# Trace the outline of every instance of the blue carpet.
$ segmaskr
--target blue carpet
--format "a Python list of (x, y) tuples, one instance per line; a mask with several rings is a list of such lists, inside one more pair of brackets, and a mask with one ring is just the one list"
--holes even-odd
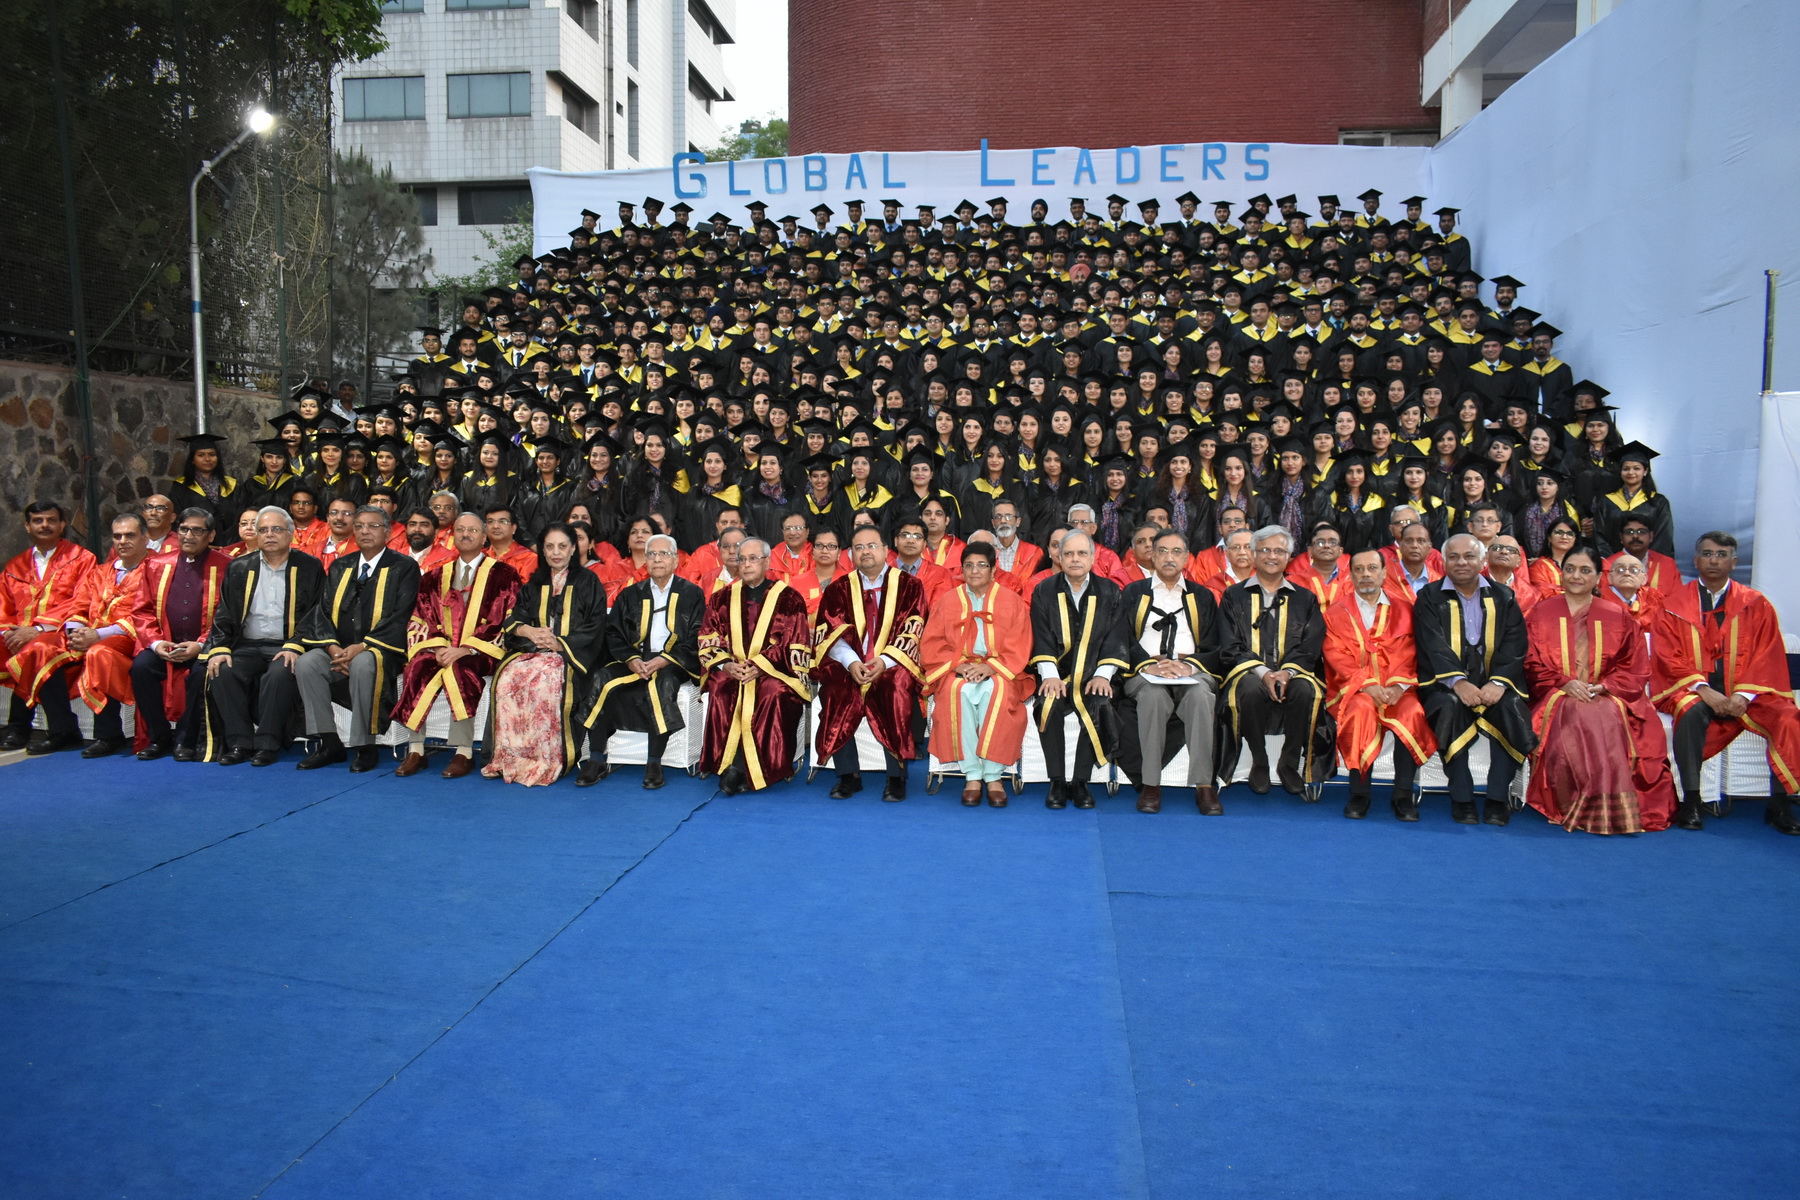
[(1047, 812), (1033, 793), (1006, 810), (963, 810), (952, 796), (828, 801), (821, 784), (726, 800), (685, 776), (646, 794), (630, 769), (590, 791), (376, 776), (61, 759), (0, 772), (0, 1195), (30, 1197), (622, 1197), (638, 1198), (1384, 1196), (1787, 1197), (1800, 1166), (1786, 1117), (1800, 1069), (1788, 1008), (1800, 982), (1783, 917), (1800, 898), (1794, 846), (1746, 811), (1705, 831), (1612, 840), (1565, 834), (1524, 813), (1507, 830), (1452, 825), (1440, 799), (1417, 826), (1339, 818), (1340, 793), (1318, 806), (1228, 792), (1225, 819), (1200, 819), (1172, 797), (1161, 817), (1132, 813), (1128, 792), (1089, 812)]

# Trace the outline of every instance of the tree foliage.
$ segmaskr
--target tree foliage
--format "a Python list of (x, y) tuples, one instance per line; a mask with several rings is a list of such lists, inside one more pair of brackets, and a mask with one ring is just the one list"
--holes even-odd
[(435, 277), (425, 288), (425, 294), (434, 301), (441, 320), (454, 325), (459, 318), (463, 297), (478, 297), (482, 291), (515, 277), (514, 264), (521, 256), (533, 254), (533, 210), (529, 202), (512, 211), (504, 223), (494, 228), (482, 227), (479, 232), (485, 244), (481, 258), (468, 273)]
[(415, 198), (396, 183), (389, 167), (376, 168), (361, 152), (339, 153), (334, 156), (335, 217), (331, 277), (334, 342), (340, 369), (354, 375), (368, 370), (375, 356), (404, 349), (419, 318), (418, 291), (431, 267), (432, 257), (424, 247), (424, 235)]
[(717, 161), (782, 157), (787, 154), (788, 134), (788, 120), (771, 112), (765, 118), (752, 118), (742, 122), (737, 133), (728, 137), (716, 147), (705, 152), (709, 161)]

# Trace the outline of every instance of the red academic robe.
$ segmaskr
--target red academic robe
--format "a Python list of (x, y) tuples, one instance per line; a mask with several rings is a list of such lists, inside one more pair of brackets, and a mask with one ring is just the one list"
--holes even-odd
[[(1421, 764), (1436, 751), (1437, 743), (1417, 694), (1417, 667), (1410, 606), (1389, 596), (1389, 602), (1378, 606), (1374, 627), (1365, 624), (1353, 588), (1326, 610), (1324, 651), (1329, 707), (1338, 725), (1337, 747), (1344, 765), (1350, 770), (1367, 772), (1379, 756), (1384, 731), (1394, 734), (1397, 752), (1404, 751)], [(1382, 707), (1362, 689), (1369, 686), (1400, 686), (1405, 689), (1393, 705)]]
[(1558, 595), (1563, 592), (1561, 567), (1546, 554), (1530, 562), (1528, 577), (1542, 599)]
[[(930, 556), (922, 556), (914, 576), (924, 588), (928, 605), (935, 605), (941, 596), (958, 584), (950, 571), (931, 560)], [(898, 568), (899, 562), (896, 554), (891, 550), (888, 557), (890, 566)], [(957, 563), (960, 570), (960, 555)]]
[(14, 691), (28, 704), (36, 705), (39, 689), (50, 674), (74, 658), (63, 639), (62, 626), (76, 612), (78, 586), (96, 563), (93, 553), (65, 539), (54, 548), (41, 579), (37, 575), (30, 548), (13, 558), (0, 571), (0, 630), (35, 624), (47, 629), (0, 662), (0, 682)]
[[(800, 594), (783, 581), (769, 581), (759, 597), (748, 596), (741, 580), (713, 592), (708, 601), (699, 644), (708, 702), (700, 770), (704, 776), (736, 766), (744, 771), (753, 790), (789, 779), (794, 770), (798, 721), (811, 696), (805, 681), (813, 666), (811, 622)], [(726, 663), (749, 663), (757, 669), (750, 679), (740, 682), (721, 669)]]
[(320, 549), (330, 537), (330, 528), (327, 522), (316, 517), (304, 526), (296, 525), (291, 548), (300, 550), (316, 558), (322, 558)]
[[(1514, 571), (1510, 580), (1504, 585), (1512, 591), (1523, 616), (1528, 619), (1544, 595), (1525, 571)], [(1491, 579), (1485, 570), (1483, 574)]]
[(327, 530), (326, 536), (318, 541), (317, 549), (308, 549), (304, 551), (318, 558), (322, 566), (328, 569), (333, 561), (340, 557), (358, 552), (353, 537), (347, 537), (340, 542), (333, 539)]
[[(1389, 558), (1387, 570), (1387, 584), (1385, 589), (1391, 595), (1402, 596), (1409, 605), (1417, 598), (1400, 561), (1396, 555)], [(1428, 579), (1428, 585), (1442, 580), (1444, 576), (1442, 561), (1437, 551), (1433, 549), (1425, 562), (1425, 569)], [(1384, 554), (1392, 547), (1384, 548)]]
[[(827, 761), (850, 739), (865, 716), (877, 740), (896, 758), (905, 761), (917, 756), (912, 720), (918, 706), (923, 673), (918, 661), (919, 643), (929, 609), (923, 584), (890, 566), (877, 593), (864, 590), (860, 572), (841, 575), (825, 588), (818, 606), (813, 675), (821, 683), (821, 714), (816, 743), (817, 761)], [(841, 638), (862, 662), (886, 656), (894, 663), (868, 685), (858, 685), (843, 666), (830, 658), (830, 650)]]
[[(1646, 570), (1646, 585), (1656, 589), (1659, 594), (1666, 596), (1671, 594), (1682, 586), (1682, 575), (1674, 559), (1660, 552), (1650, 551), (1644, 563)], [(1614, 562), (1626, 552), (1619, 551), (1605, 559), (1602, 565), (1602, 574), (1609, 572)]]
[(623, 557), (613, 562), (596, 562), (588, 565), (588, 569), (600, 579), (605, 590), (609, 607), (616, 602), (618, 596), (625, 588), (648, 578), (647, 564), (638, 567), (629, 557)]
[(790, 548), (785, 541), (777, 542), (771, 547), (768, 574), (774, 579), (790, 580), (794, 575), (813, 572), (812, 544), (809, 539), (797, 550)]
[(717, 542), (715, 541), (698, 547), (689, 557), (686, 563), (678, 568), (678, 574), (699, 586), (709, 599), (722, 585), (720, 577), (722, 569)]
[(1744, 716), (1736, 720), (1714, 719), (1709, 727), (1704, 756), (1714, 757), (1747, 728), (1767, 740), (1770, 766), (1788, 796), (1800, 792), (1800, 717), (1790, 689), (1785, 647), (1775, 608), (1762, 594), (1734, 581), (1723, 602), (1723, 622), (1701, 612), (1700, 583), (1696, 580), (1667, 595), (1664, 610), (1653, 627), (1651, 690), (1654, 705), (1678, 720), (1694, 704), (1703, 703), (1692, 685), (1708, 681), (1716, 663), (1722, 670), (1723, 693), (1747, 692), (1754, 697)]
[[(175, 555), (163, 555), (147, 561), (132, 623), (137, 633), (136, 651), (149, 650), (156, 642), (172, 640), (166, 616), (166, 598), (176, 562)], [(231, 558), (217, 549), (208, 549), (202, 560), (202, 622), (196, 640), (202, 642), (207, 639)], [(201, 661), (197, 658), (188, 663), (168, 663), (163, 689), (164, 716), (173, 724), (184, 714), (187, 696), (187, 671)], [(149, 743), (140, 720), (136, 747), (141, 750)]]
[(1606, 597), (1630, 611), (1644, 634), (1651, 632), (1663, 608), (1663, 594), (1654, 587), (1642, 586), (1629, 604), (1614, 590), (1608, 588), (1605, 593)]
[[(473, 718), (489, 675), (506, 654), (503, 627), (516, 602), (522, 580), (505, 562), (484, 555), (477, 562), (475, 578), (466, 594), (453, 588), (459, 556), (421, 576), (415, 606), (408, 627), (408, 660), (403, 671), (394, 716), (414, 732), (421, 730), (440, 691), (446, 696), (454, 719)], [(439, 648), (467, 647), (475, 652), (455, 660), (449, 667), (439, 667), (433, 652)]]
[(927, 546), (925, 557), (945, 570), (954, 584), (960, 585), (962, 581), (961, 562), (963, 550), (966, 544), (962, 539), (947, 534), (935, 550)]
[[(1009, 571), (1016, 579), (1023, 581), (1031, 579), (1043, 566), (1046, 560), (1045, 552), (1039, 547), (1021, 539), (1015, 542), (1014, 566)], [(996, 561), (996, 570), (1006, 570), (998, 566)], [(998, 545), (995, 551), (998, 555)]]
[[(1567, 601), (1560, 593), (1540, 601), (1527, 620), (1529, 646), (1525, 666), (1533, 697), (1533, 727), (1539, 738), (1527, 798), (1531, 806), (1567, 829), (1585, 828), (1595, 832), (1638, 832), (1616, 803), (1624, 794), (1635, 793), (1642, 831), (1664, 830), (1669, 826), (1677, 801), (1663, 728), (1645, 690), (1650, 673), (1650, 655), (1635, 617), (1621, 605), (1598, 595), (1582, 616), (1572, 616)], [(1604, 685), (1607, 695), (1593, 702), (1574, 701), (1560, 689), (1575, 678)], [(1583, 629), (1588, 642), (1587, 669), (1578, 673), (1578, 636)], [(1564, 800), (1580, 799), (1565, 812)]]
[[(509, 566), (521, 581), (530, 579), (535, 573), (539, 564), (538, 556), (533, 549), (516, 544), (504, 555), (497, 554), (491, 545), (483, 552)], [(604, 561), (608, 561), (603, 554), (599, 554), (597, 546), (597, 557)], [(613, 559), (618, 557), (615, 552)]]
[(113, 562), (99, 564), (86, 575), (77, 590), (75, 609), (67, 620), (97, 630), (117, 624), (124, 631), (103, 639), (80, 655), (69, 649), (70, 662), (78, 659), (81, 664), (78, 676), (71, 672), (71, 689), (96, 714), (114, 699), (122, 704), (134, 702), (130, 670), (138, 639), (136, 623), (148, 559), (116, 579)]
[(1223, 548), (1216, 545), (1202, 550), (1191, 555), (1185, 574), (1187, 578), (1204, 586), (1213, 575), (1225, 568), (1227, 560)]
[[(1025, 668), (1031, 656), (1032, 638), (1030, 614), (1024, 599), (997, 585), (989, 589), (983, 610), (975, 611), (967, 587), (959, 587), (931, 610), (919, 648), (926, 682), (935, 702), (929, 742), (930, 754), (945, 765), (969, 757), (969, 748), (962, 745), (960, 703), (963, 682), (953, 669), (965, 662), (983, 662), (993, 670), (993, 691), (975, 750), (976, 757), (1010, 766), (1019, 760), (1027, 721), (1026, 703), (1035, 688)], [(976, 625), (982, 626), (986, 641), (986, 655), (974, 653)]]
[(1247, 576), (1240, 578), (1234, 575), (1227, 566), (1216, 572), (1202, 583), (1213, 594), (1216, 602), (1222, 601), (1224, 592), (1230, 587), (1242, 582)]
[(1318, 601), (1321, 612), (1326, 612), (1342, 598), (1353, 594), (1354, 590), (1350, 577), (1348, 556), (1340, 556), (1336, 566), (1336, 574), (1330, 581), (1326, 580), (1307, 555), (1292, 560), (1286, 572), (1286, 578), (1297, 586), (1310, 590)]

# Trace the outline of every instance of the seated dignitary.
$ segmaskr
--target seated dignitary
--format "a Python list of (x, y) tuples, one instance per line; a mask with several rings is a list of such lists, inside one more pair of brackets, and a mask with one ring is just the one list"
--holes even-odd
[(709, 703), (700, 768), (701, 774), (719, 773), (721, 790), (729, 797), (749, 788), (756, 791), (791, 777), (798, 751), (798, 723), (810, 697), (805, 679), (812, 666), (811, 622), (799, 592), (783, 582), (767, 579), (768, 544), (752, 537), (738, 545), (737, 579), (714, 592), (708, 601), (700, 641), (700, 661), (707, 674), (705, 687)]
[[(298, 657), (282, 648), (297, 634), (318, 603), (324, 589), (325, 572), (316, 559), (291, 549), (293, 523), (286, 510), (270, 505), (257, 511), (254, 528), (256, 548), (231, 561), (202, 655), (207, 675), (207, 707), (203, 758), (229, 766), (249, 760), (257, 767), (276, 763), (287, 738), (287, 724), (297, 695), (291, 665)], [(276, 670), (276, 659), (285, 656), (287, 662)], [(251, 707), (252, 688), (256, 695), (255, 709)]]
[(1800, 825), (1789, 809), (1792, 796), (1800, 789), (1800, 718), (1790, 688), (1784, 640), (1774, 606), (1763, 595), (1731, 579), (1737, 560), (1737, 542), (1729, 533), (1709, 532), (1698, 540), (1694, 562), (1697, 579), (1665, 595), (1665, 609), (1652, 631), (1652, 674), (1650, 690), (1658, 709), (1675, 718), (1674, 751), (1681, 795), (1675, 822), (1682, 829), (1700, 829), (1700, 771), (1703, 760), (1719, 753), (1746, 729), (1764, 738), (1774, 784), (1764, 818), (1782, 834), (1800, 835)]
[(1652, 548), (1656, 532), (1650, 517), (1634, 512), (1623, 517), (1617, 525), (1621, 548), (1606, 558), (1602, 567), (1608, 571), (1622, 555), (1633, 555), (1643, 563), (1645, 585), (1656, 590), (1659, 595), (1668, 596), (1683, 585), (1678, 565), (1673, 558)]
[(57, 670), (75, 683), (72, 688), (94, 714), (94, 739), (83, 752), (84, 759), (106, 757), (126, 749), (127, 742), (122, 723), (122, 706), (133, 699), (130, 672), (137, 645), (136, 627), (149, 539), (148, 525), (137, 513), (123, 513), (112, 521), (112, 555), (91, 569), (78, 588), (75, 607), (62, 630), (67, 657)]
[(1664, 607), (1661, 591), (1645, 583), (1646, 569), (1642, 561), (1628, 552), (1620, 552), (1603, 561), (1604, 577), (1600, 593), (1625, 607), (1632, 615), (1642, 632), (1650, 634)]
[(1023, 599), (995, 583), (994, 548), (986, 542), (972, 541), (964, 549), (962, 582), (931, 610), (921, 643), (921, 664), (933, 698), (930, 752), (941, 765), (959, 761), (965, 781), (961, 799), (965, 806), (979, 806), (985, 788), (988, 804), (994, 807), (1007, 806), (1002, 774), (1019, 760), (1026, 721), (1025, 703), (1032, 690), (1027, 668), (1031, 653), (1029, 612)]
[(897, 802), (906, 796), (908, 762), (917, 756), (915, 718), (919, 711), (919, 643), (928, 611), (925, 587), (918, 578), (888, 564), (886, 546), (878, 529), (865, 525), (853, 531), (851, 552), (855, 569), (827, 585), (818, 606), (814, 675), (821, 687), (821, 712), (816, 744), (818, 760), (833, 759), (840, 776), (830, 796), (845, 799), (861, 789), (861, 764), (854, 734), (865, 719), (884, 752), (887, 781), (881, 798)]
[[(1113, 677), (1125, 664), (1123, 647), (1115, 641), (1121, 635), (1122, 588), (1092, 571), (1096, 544), (1090, 534), (1072, 529), (1062, 540), (1058, 556), (1059, 570), (1033, 589), (1030, 607), (1033, 645), (1031, 664), (1038, 672), (1037, 726), (1050, 779), (1046, 807), (1063, 809), (1072, 798), (1077, 808), (1092, 808), (1095, 803), (1087, 782), (1096, 764), (1106, 766), (1118, 740), (1112, 707)], [(1079, 720), (1072, 783), (1066, 765), (1063, 720), (1072, 709)]]
[[(389, 521), (384, 509), (371, 505), (357, 509), (351, 525), (358, 552), (337, 558), (328, 571), (323, 595), (296, 636), (290, 639), (272, 670), (292, 669), (304, 710), (306, 733), (321, 740), (319, 746), (296, 766), (309, 771), (351, 758), (350, 771), (367, 772), (377, 764), (376, 737), (386, 732), (406, 661), (407, 631), (417, 599), (421, 571), (411, 556), (388, 549)], [(347, 749), (336, 730), (333, 702), (351, 709)]]
[(650, 790), (664, 786), (662, 758), (671, 734), (686, 725), (677, 696), (683, 683), (701, 681), (699, 638), (707, 601), (699, 586), (675, 574), (679, 549), (673, 537), (658, 533), (646, 539), (644, 550), (647, 578), (628, 584), (619, 592), (608, 616), (605, 665), (584, 706), (583, 721), (589, 731), (589, 756), (578, 773), (577, 786), (590, 786), (609, 773), (608, 746), (613, 733), (621, 729), (647, 733), (648, 745), (643, 786)]
[(212, 510), (196, 506), (182, 511), (174, 529), (174, 551), (147, 562), (136, 625), (139, 650), (130, 667), (134, 702), (148, 741), (136, 756), (147, 762), (173, 753), (177, 761), (193, 761), (203, 720), (206, 672), (199, 660), (222, 595), (230, 560), (212, 545), (217, 529)]
[(1138, 811), (1159, 813), (1162, 799), (1161, 772), (1173, 754), (1164, 752), (1170, 720), (1180, 720), (1189, 757), (1186, 785), (1196, 789), (1196, 806), (1202, 815), (1221, 815), (1216, 783), (1215, 700), (1220, 653), (1217, 606), (1210, 590), (1186, 577), (1187, 540), (1180, 532), (1169, 528), (1156, 534), (1152, 550), (1154, 574), (1124, 588), (1120, 618), (1123, 625), (1116, 642), (1128, 663), (1117, 713), (1120, 726), (1119, 759), (1129, 778), (1139, 787)]
[(1337, 725), (1337, 750), (1352, 779), (1344, 816), (1357, 820), (1367, 815), (1371, 800), (1371, 772), (1387, 732), (1394, 736), (1391, 809), (1400, 821), (1418, 821), (1413, 789), (1417, 770), (1438, 748), (1417, 693), (1417, 672), (1410, 587), (1388, 582), (1386, 558), (1375, 549), (1356, 552), (1348, 564), (1353, 588), (1326, 611), (1324, 652), (1330, 709)]
[(1602, 834), (1666, 830), (1676, 807), (1664, 732), (1645, 690), (1650, 671), (1650, 653), (1636, 619), (1603, 593), (1597, 552), (1579, 546), (1565, 554), (1560, 571), (1561, 591), (1542, 600), (1527, 619), (1528, 647), (1526, 669), (1533, 696), (1533, 726), (1538, 739), (1528, 791), (1529, 804), (1566, 829)]
[(503, 629), (506, 656), (496, 669), (491, 686), (488, 728), (484, 741), (488, 760), (481, 775), (531, 786), (551, 785), (575, 764), (582, 731), (574, 705), (603, 658), (607, 609), (604, 586), (595, 574), (576, 563), (577, 539), (575, 530), (565, 522), (552, 522), (539, 534), (539, 567), (522, 585)]
[(4, 659), (0, 661), (0, 683), (13, 691), (0, 750), (26, 749), (31, 732), (33, 711), (42, 699), (49, 730), (47, 737), (29, 748), (39, 754), (80, 747), (82, 740), (69, 700), (65, 679), (55, 674), (52, 661), (66, 652), (63, 629), (76, 604), (77, 588), (96, 563), (93, 553), (64, 538), (68, 516), (58, 503), (39, 501), (27, 506), (25, 522), (31, 546), (8, 562), (0, 573), (0, 628), (4, 641)]
[(1413, 616), (1422, 701), (1433, 730), (1448, 781), (1454, 820), (1465, 825), (1478, 823), (1468, 753), (1479, 735), (1489, 740), (1489, 766), (1485, 804), (1479, 821), (1504, 826), (1510, 818), (1509, 791), (1518, 766), (1536, 744), (1526, 703), (1525, 660), (1528, 642), (1524, 618), (1511, 590), (1483, 575), (1483, 547), (1472, 534), (1455, 534), (1446, 541), (1443, 552), (1447, 577), (1417, 592)]
[(1321, 680), (1324, 621), (1313, 593), (1292, 583), (1285, 575), (1292, 553), (1292, 537), (1283, 526), (1267, 525), (1253, 533), (1253, 577), (1224, 591), (1221, 604), (1224, 682), (1233, 744), (1228, 759), (1235, 762), (1236, 739), (1247, 741), (1251, 757), (1249, 785), (1257, 795), (1271, 791), (1265, 737), (1278, 729), (1285, 737), (1276, 773), (1285, 791), (1301, 794), (1311, 765), (1310, 744), (1324, 704), (1325, 690)]
[(454, 753), (441, 777), (462, 778), (474, 768), (474, 721), (487, 679), (504, 654), (502, 629), (514, 606), (522, 581), (510, 565), (486, 553), (484, 518), (467, 511), (453, 521), (454, 558), (420, 577), (417, 600), (408, 628), (408, 659), (402, 677), (394, 716), (413, 732), (409, 753), (394, 775), (408, 778), (423, 768), (427, 760), (425, 720), (440, 694), (449, 704), (451, 720), (447, 741)]

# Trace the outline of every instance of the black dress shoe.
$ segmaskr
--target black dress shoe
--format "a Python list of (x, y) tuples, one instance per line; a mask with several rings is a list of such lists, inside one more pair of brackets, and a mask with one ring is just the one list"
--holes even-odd
[(1271, 784), (1268, 766), (1266, 762), (1257, 762), (1252, 764), (1247, 783), (1254, 794), (1265, 795), (1271, 791)]
[(251, 752), (247, 749), (239, 747), (232, 747), (224, 751), (217, 760), (218, 765), (231, 766), (239, 765), (251, 759)]
[(1784, 795), (1778, 795), (1769, 797), (1764, 816), (1765, 822), (1775, 828), (1777, 832), (1792, 836), (1800, 836), (1800, 820), (1796, 820), (1789, 807), (1790, 798)]
[(829, 792), (829, 797), (835, 799), (843, 799), (848, 798), (862, 791), (862, 782), (859, 773), (845, 773), (839, 775), (836, 783)]
[(169, 755), (174, 749), (172, 739), (158, 741), (152, 741), (142, 750), (137, 752), (136, 756), (139, 761), (154, 761)]
[(0, 752), (9, 752), (23, 749), (28, 745), (30, 733), (28, 729), (23, 730), (13, 727), (7, 727), (4, 732), (0, 734)]
[(193, 762), (198, 760), (200, 756), (196, 747), (177, 745), (173, 752), (173, 759), (178, 762)]
[(1688, 830), (1699, 830), (1704, 828), (1699, 799), (1684, 799), (1679, 804), (1673, 823), (1677, 828)]
[(58, 735), (52, 734), (26, 748), (26, 755), (31, 756), (41, 756), (73, 749), (78, 749), (84, 747), (84, 740), (78, 732)]
[(326, 766), (346, 762), (348, 755), (345, 747), (334, 740), (322, 745), (296, 764), (296, 769), (304, 771), (319, 769)]
[(1047, 808), (1056, 809), (1063, 809), (1067, 807), (1069, 791), (1069, 785), (1063, 781), (1052, 781), (1049, 786), (1045, 802)]
[(576, 787), (591, 787), (610, 773), (610, 765), (606, 760), (591, 757), (581, 764), (576, 780)]
[(745, 773), (740, 769), (734, 766), (721, 773), (719, 777), (719, 789), (725, 796), (735, 796), (744, 790), (747, 780)]
[(1302, 795), (1305, 789), (1305, 781), (1297, 766), (1282, 762), (1277, 765), (1277, 776), (1284, 790), (1291, 795)]
[(662, 788), (665, 784), (662, 764), (658, 762), (646, 763), (643, 780), (643, 787), (648, 790), (654, 790)]
[(278, 762), (281, 756), (281, 751), (274, 749), (262, 749), (254, 752), (250, 758), (251, 766), (256, 767), (268, 767)]
[(1091, 809), (1095, 807), (1095, 800), (1087, 782), (1084, 780), (1075, 782), (1070, 785), (1071, 795), (1074, 806), (1079, 809)]
[(1502, 800), (1487, 799), (1483, 806), (1483, 812), (1482, 823), (1494, 826), (1506, 826), (1510, 820), (1511, 809), (1508, 801)]
[(374, 770), (378, 764), (378, 750), (372, 746), (359, 746), (351, 754), (351, 759), (349, 769), (351, 773), (364, 773)]
[(904, 776), (889, 776), (884, 787), (881, 799), (888, 802), (902, 801), (906, 799), (907, 781)]
[(1417, 822), (1419, 818), (1418, 806), (1410, 790), (1402, 791), (1396, 788), (1391, 798), (1390, 806), (1396, 819), (1403, 822)]
[(1480, 823), (1476, 811), (1476, 807), (1473, 801), (1456, 801), (1452, 800), (1452, 813), (1453, 819), (1457, 824), (1472, 825)]
[(121, 739), (96, 739), (85, 747), (82, 753), (83, 759), (95, 759), (108, 757), (121, 752), (126, 748), (127, 743)]
[(1366, 793), (1352, 793), (1348, 800), (1344, 809), (1344, 817), (1351, 819), (1364, 819), (1369, 811), (1372, 796)]

